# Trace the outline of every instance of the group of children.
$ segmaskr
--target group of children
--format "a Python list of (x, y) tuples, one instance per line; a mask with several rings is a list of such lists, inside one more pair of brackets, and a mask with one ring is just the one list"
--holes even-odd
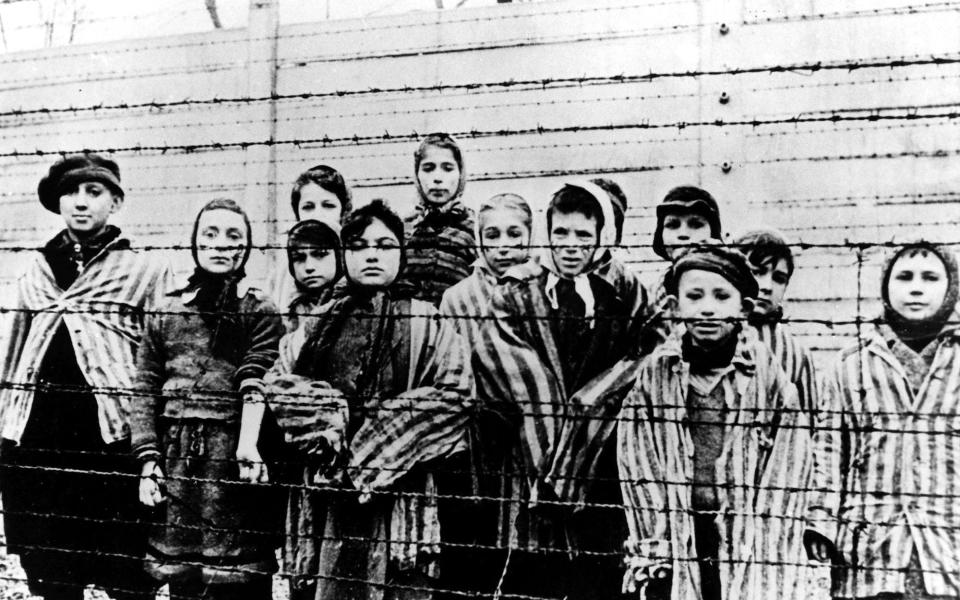
[(626, 597), (679, 600), (802, 598), (807, 557), (832, 564), (835, 598), (931, 598), (960, 596), (960, 514), (951, 507), (958, 495), (960, 364), (954, 318), (959, 275), (953, 254), (923, 241), (896, 249), (882, 274), (884, 313), (819, 383), (810, 354), (783, 322), (782, 301), (795, 267), (790, 245), (775, 231), (754, 231), (724, 245), (718, 203), (707, 191), (690, 185), (672, 189), (657, 207), (653, 249), (666, 265), (653, 295), (611, 251), (621, 243), (628, 198), (613, 180), (569, 180), (552, 194), (546, 213), (547, 244), (536, 252), (532, 207), (516, 193), (498, 194), (469, 210), (462, 201), (466, 178), (460, 146), (446, 134), (431, 134), (414, 153), (418, 211), (404, 221), (380, 199), (354, 209), (346, 179), (330, 166), (315, 166), (298, 177), (291, 196), (297, 223), (287, 235), (287, 268), (274, 282), (273, 297), (246, 284), (244, 268), (254, 243), (247, 213), (232, 199), (211, 200), (198, 212), (190, 241), (195, 268), (185, 286), (173, 286), (168, 265), (108, 222), (125, 200), (116, 163), (94, 154), (69, 156), (53, 165), (37, 189), (43, 207), (62, 216), (67, 227), (32, 257), (21, 278), (3, 356), (0, 477), (8, 550), (19, 554), (32, 592), (48, 599), (80, 599), (88, 583), (105, 588), (113, 598), (150, 598), (164, 582), (176, 598), (271, 598), (279, 548), (292, 599), (537, 598), (600, 599)]

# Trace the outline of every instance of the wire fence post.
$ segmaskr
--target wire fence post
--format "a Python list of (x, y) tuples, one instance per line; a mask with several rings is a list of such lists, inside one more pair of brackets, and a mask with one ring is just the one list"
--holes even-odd
[(264, 277), (275, 268), (276, 251), (269, 249), (276, 246), (277, 234), (277, 196), (276, 192), (277, 172), (276, 160), (277, 108), (276, 104), (278, 55), (279, 0), (250, 0), (247, 36), (247, 96), (253, 98), (270, 98), (268, 102), (257, 103), (250, 106), (252, 120), (249, 126), (250, 139), (269, 140), (266, 144), (252, 145), (244, 148), (244, 204), (253, 224), (255, 245), (266, 246), (251, 254), (251, 274), (265, 284)]

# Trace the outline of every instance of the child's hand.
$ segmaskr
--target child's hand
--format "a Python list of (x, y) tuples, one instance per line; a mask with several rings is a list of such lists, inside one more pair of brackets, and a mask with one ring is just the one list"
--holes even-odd
[(239, 446), (237, 450), (236, 456), (239, 466), (239, 480), (246, 481), (252, 483), (267, 483), (269, 480), (268, 469), (255, 445), (248, 445), (244, 444)]
[(140, 477), (139, 490), (139, 498), (141, 503), (149, 507), (154, 507), (164, 502), (165, 498), (162, 491), (162, 487), (164, 476), (163, 472), (154, 460), (148, 460), (142, 465)]
[(809, 558), (816, 561), (824, 563), (830, 563), (836, 555), (836, 549), (833, 543), (825, 537), (813, 531), (806, 531), (804, 537), (804, 542)]

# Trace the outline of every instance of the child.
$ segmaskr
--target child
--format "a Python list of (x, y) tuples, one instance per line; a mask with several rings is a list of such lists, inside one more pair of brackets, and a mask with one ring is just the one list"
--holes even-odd
[(416, 183), (420, 198), (416, 212), (406, 220), (407, 236), (407, 250), (405, 278), (417, 290), (416, 298), (438, 305), (446, 289), (467, 277), (477, 256), (473, 212), (460, 201), (466, 181), (462, 153), (456, 141), (445, 133), (432, 133), (424, 138), (414, 156)]
[[(291, 206), (297, 221), (315, 220), (325, 223), (338, 231), (343, 219), (352, 211), (352, 194), (343, 176), (335, 169), (326, 165), (316, 165), (300, 174), (294, 183), (291, 193)], [(278, 270), (271, 287), (276, 291), (275, 299), (278, 306), (286, 309), (284, 323), (289, 332), (299, 324), (298, 313), (303, 313), (295, 306), (290, 305), (302, 297), (300, 286), (282, 270)], [(329, 288), (325, 300), (331, 299), (334, 294), (333, 288)]]
[(767, 229), (753, 231), (740, 236), (732, 245), (746, 255), (758, 286), (758, 294), (752, 311), (748, 317), (748, 322), (758, 333), (760, 338), (779, 361), (791, 382), (796, 386), (801, 406), (812, 411), (817, 407), (817, 392), (812, 355), (806, 347), (790, 333), (789, 326), (782, 324), (784, 295), (794, 272), (793, 255), (783, 236), (776, 231)]
[(112, 390), (129, 388), (133, 379), (133, 356), (142, 333), (144, 313), (154, 310), (169, 288), (172, 276), (166, 260), (137, 248), (135, 240), (108, 222), (125, 203), (116, 162), (90, 153), (71, 155), (55, 163), (39, 184), (38, 195), (43, 208), (62, 217), (66, 227), (38, 251), (27, 255), (27, 267), (16, 282), (17, 303), (4, 338), (0, 423), (3, 439), (2, 490), (7, 551), (19, 554), (31, 593), (49, 599), (82, 600), (86, 584), (104, 586), (114, 598), (152, 598), (155, 585), (138, 567), (146, 542), (145, 529), (137, 524), (145, 515), (128, 490), (137, 465), (131, 459), (126, 402)]
[(294, 184), (291, 194), (291, 204), (296, 220), (301, 221), (313, 219), (333, 225), (340, 225), (352, 209), (352, 194), (343, 177), (337, 170), (326, 165), (317, 165), (300, 174)]
[[(280, 340), (280, 355), (274, 368), (286, 373), (291, 369), (305, 340), (309, 336), (320, 319), (321, 307), (332, 300), (334, 284), (342, 279), (342, 250), (338, 233), (327, 223), (310, 219), (300, 222), (289, 231), (287, 245), (288, 270), (296, 283), (297, 293), (288, 308), (287, 334)], [(283, 561), (284, 571), (295, 575), (290, 580), (291, 598), (310, 600), (315, 592), (315, 582), (302, 579), (296, 575), (317, 571), (312, 566), (317, 555), (312, 542), (313, 510), (311, 497), (301, 489), (294, 488), (289, 491)], [(304, 461), (302, 456), (290, 455), (291, 467), (299, 471), (298, 465)], [(302, 485), (312, 481), (299, 472), (296, 481)]]
[(956, 443), (960, 362), (955, 315), (958, 293), (958, 268), (952, 252), (932, 244), (921, 242), (906, 245), (891, 254), (882, 273), (883, 320), (867, 330), (855, 346), (842, 351), (823, 388), (822, 411), (815, 438), (816, 466), (806, 542), (813, 559), (833, 562), (832, 596), (842, 598), (928, 599), (960, 596), (956, 575), (960, 570), (960, 544), (957, 537), (960, 520), (955, 504), (960, 488), (955, 467), (960, 461), (960, 448)]
[[(692, 186), (680, 186), (670, 190), (656, 209), (657, 222), (652, 245), (654, 252), (665, 260), (670, 261), (693, 245), (721, 239), (721, 224), (718, 203), (706, 190)], [(664, 287), (664, 282), (669, 273), (669, 268), (661, 277), (654, 294), (653, 304), (654, 315), (645, 326), (644, 337), (654, 341), (648, 345), (648, 350), (669, 338), (674, 324), (674, 315)]]
[(625, 402), (618, 431), (618, 461), (629, 531), (624, 592), (641, 592), (641, 598), (685, 600), (796, 598), (804, 591), (796, 576), (801, 549), (785, 532), (800, 514), (802, 494), (787, 493), (804, 487), (809, 469), (807, 416), (800, 411), (795, 392), (774, 358), (753, 335), (743, 335), (739, 322), (748, 315), (758, 288), (743, 255), (717, 247), (704, 247), (678, 257), (665, 281), (666, 291), (676, 303), (678, 316), (685, 322), (644, 361), (635, 387)]
[[(484, 403), (512, 407), (517, 442), (512, 452), (521, 474), (513, 483), (523, 486), (521, 512), (511, 533), (512, 556), (502, 591), (546, 597), (609, 595), (620, 591), (608, 582), (617, 578), (619, 560), (610, 554), (619, 550), (618, 531), (626, 528), (619, 510), (591, 507), (571, 516), (570, 511), (539, 500), (569, 497), (570, 477), (552, 477), (555, 457), (576, 452), (594, 439), (564, 436), (571, 424), (565, 417), (580, 401), (579, 390), (625, 355), (631, 343), (628, 334), (632, 301), (622, 297), (608, 281), (594, 273), (595, 258), (614, 241), (614, 221), (608, 193), (590, 182), (569, 183), (554, 194), (546, 214), (551, 251), (542, 266), (531, 261), (507, 270), (492, 298), (492, 316), (484, 330), (484, 343), (490, 347), (475, 364)], [(596, 482), (588, 486), (578, 477), (577, 500), (592, 504), (619, 504), (612, 445), (602, 440)], [(568, 537), (577, 556), (571, 565), (565, 558)]]
[[(509, 547), (511, 524), (516, 517), (518, 504), (513, 500), (511, 478), (516, 476), (508, 456), (508, 441), (512, 436), (509, 419), (499, 405), (481, 405), (472, 432), (471, 444), (473, 467), (464, 460), (450, 467), (477, 479), (476, 488), (461, 491), (486, 499), (474, 504), (453, 508), (461, 512), (449, 520), (462, 539), (447, 538), (476, 546), (470, 549), (446, 548), (446, 555), (461, 559), (452, 564), (448, 559), (441, 566), (442, 586), (460, 591), (493, 594), (504, 564), (505, 548)], [(480, 256), (475, 263), (471, 275), (444, 292), (439, 312), (450, 319), (474, 354), (474, 361), (490, 361), (492, 357), (483, 355), (492, 349), (483, 342), (482, 331), (491, 316), (490, 301), (495, 286), (508, 269), (530, 260), (530, 246), (533, 224), (533, 213), (526, 201), (516, 194), (505, 193), (497, 195), (481, 203), (477, 213)], [(490, 396), (479, 390), (478, 398)], [(477, 380), (478, 387), (484, 386), (483, 378)]]
[(313, 313), (323, 304), (332, 299), (333, 284), (339, 280), (342, 273), (339, 236), (336, 230), (325, 222), (310, 219), (300, 222), (291, 229), (288, 235), (287, 248), (288, 270), (295, 283), (296, 292), (288, 306), (286, 327), (288, 331), (296, 330), (301, 323), (301, 317)]
[[(271, 598), (271, 575), (277, 568), (274, 554), (283, 517), (283, 495), (278, 490), (237, 484), (242, 480), (265, 482), (268, 476), (257, 446), (263, 407), (260, 379), (277, 358), (277, 347), (283, 328), (274, 305), (257, 290), (243, 288), (244, 266), (251, 250), (250, 224), (244, 211), (232, 200), (220, 199), (208, 202), (197, 215), (190, 243), (196, 268), (186, 288), (173, 293), (162, 311), (149, 319), (138, 357), (138, 373), (134, 388), (139, 393), (130, 404), (133, 451), (142, 463), (139, 499), (147, 507), (165, 503), (165, 520), (154, 528), (145, 567), (156, 580), (169, 583), (171, 596), (214, 598)], [(235, 460), (240, 460), (239, 479)]]
[[(442, 530), (437, 519), (433, 465), (461, 449), (473, 384), (466, 345), (449, 323), (433, 317), (438, 313), (428, 304), (408, 298), (396, 283), (403, 269), (403, 222), (380, 200), (353, 211), (342, 229), (347, 294), (327, 309), (291, 367), (278, 363), (267, 379), (273, 391), (270, 401), (289, 442), (316, 459), (312, 483), (325, 486), (312, 490), (315, 528), (308, 542), (314, 545), (313, 571), (302, 575), (316, 582), (316, 599), (369, 598), (431, 598), (435, 582)], [(336, 453), (339, 438), (348, 449), (331, 461), (331, 449)], [(346, 407), (343, 419), (337, 403)]]

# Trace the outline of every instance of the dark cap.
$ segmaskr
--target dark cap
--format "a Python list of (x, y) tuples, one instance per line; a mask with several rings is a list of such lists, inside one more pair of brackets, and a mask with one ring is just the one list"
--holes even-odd
[(38, 186), (38, 194), (41, 204), (48, 210), (56, 214), (60, 213), (59, 200), (62, 195), (78, 184), (89, 181), (96, 181), (104, 184), (116, 195), (122, 198), (124, 193), (120, 183), (120, 177), (119, 168), (115, 162), (93, 153), (84, 153), (67, 156), (51, 166), (47, 174), (40, 182)]

